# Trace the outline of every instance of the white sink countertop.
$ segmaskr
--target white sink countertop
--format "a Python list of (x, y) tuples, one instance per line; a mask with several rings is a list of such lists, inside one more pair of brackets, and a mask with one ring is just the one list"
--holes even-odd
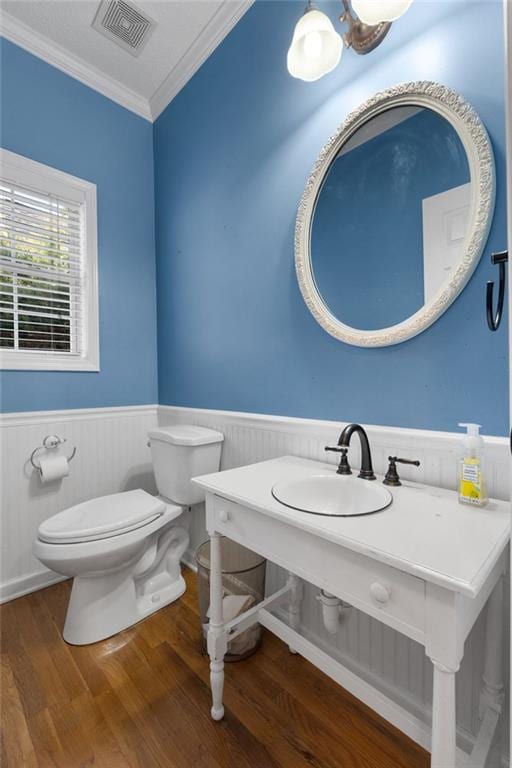
[(195, 478), (195, 482), (207, 491), (280, 520), (359, 553), (367, 555), (403, 571), (471, 597), (476, 595), (505, 548), (510, 536), (510, 507), (507, 501), (491, 500), (482, 508), (459, 504), (456, 492), (405, 481), (402, 486), (390, 488), (393, 498), (391, 506), (373, 514), (355, 517), (327, 517), (295, 510), (280, 503), (272, 496), (271, 489), (277, 482), (292, 481), (318, 474), (331, 474), (342, 483), (382, 482), (382, 477), (373, 482), (357, 478), (357, 470), (350, 476), (338, 476), (335, 465), (289, 456), (279, 458)]

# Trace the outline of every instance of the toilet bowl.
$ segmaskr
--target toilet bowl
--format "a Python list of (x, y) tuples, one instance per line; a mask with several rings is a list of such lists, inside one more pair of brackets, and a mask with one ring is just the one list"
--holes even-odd
[(56, 572), (74, 579), (63, 632), (64, 640), (73, 645), (89, 644), (107, 638), (132, 625), (180, 597), (185, 590), (185, 583), (181, 574), (180, 561), (189, 544), (188, 519), (182, 512), (204, 499), (200, 490), (189, 482), (193, 476), (219, 470), (222, 434), (210, 429), (182, 425), (152, 430), (149, 434), (153, 463), (159, 496), (153, 496), (141, 489), (103, 496), (79, 504), (50, 517), (40, 525), (34, 545), (34, 554), (44, 565)]

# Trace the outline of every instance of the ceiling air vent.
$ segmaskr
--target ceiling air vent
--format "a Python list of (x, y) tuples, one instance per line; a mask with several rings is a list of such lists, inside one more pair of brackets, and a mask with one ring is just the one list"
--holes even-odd
[(147, 42), (154, 29), (156, 22), (137, 8), (134, 4), (125, 0), (102, 0), (93, 22), (92, 27), (133, 55), (138, 56)]

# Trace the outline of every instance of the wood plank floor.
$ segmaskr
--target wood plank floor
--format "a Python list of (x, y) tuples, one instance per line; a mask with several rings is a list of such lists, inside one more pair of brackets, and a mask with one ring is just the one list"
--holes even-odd
[(208, 661), (201, 653), (195, 574), (186, 570), (188, 590), (182, 599), (111, 639), (87, 647), (71, 647), (62, 640), (61, 634), (71, 582), (63, 582), (1, 606), (2, 644), (2, 768), (84, 768), (89, 765), (104, 768), (428, 768), (429, 755), (299, 656), (291, 655), (284, 644), (268, 632), (257, 655), (243, 662), (226, 665), (225, 720), (215, 724), (209, 717)]

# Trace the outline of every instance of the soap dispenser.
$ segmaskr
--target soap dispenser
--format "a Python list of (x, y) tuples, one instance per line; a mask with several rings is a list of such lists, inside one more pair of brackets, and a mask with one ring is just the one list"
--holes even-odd
[(484, 473), (484, 442), (479, 433), (480, 425), (472, 423), (459, 423), (459, 426), (467, 429), (467, 433), (462, 440), (461, 453), (459, 464), (459, 499), (461, 503), (482, 507), (487, 503), (487, 497)]

